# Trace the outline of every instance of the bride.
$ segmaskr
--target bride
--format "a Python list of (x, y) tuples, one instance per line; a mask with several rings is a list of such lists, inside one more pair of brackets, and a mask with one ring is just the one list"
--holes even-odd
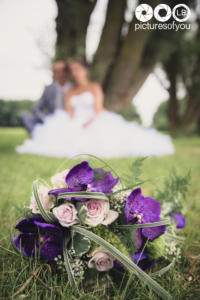
[(69, 65), (71, 73), (76, 85), (68, 91), (65, 100), (65, 105), (66, 111), (57, 108), (54, 114), (46, 116), (43, 124), (37, 124), (33, 131), (32, 138), (25, 141), (23, 145), (17, 147), (17, 152), (58, 157), (67, 157), (82, 154), (92, 154), (98, 156), (107, 158), (120, 157), (145, 156), (155, 155), (160, 156), (174, 153), (174, 148), (170, 137), (162, 134), (153, 129), (143, 127), (134, 122), (125, 121), (122, 116), (106, 110), (103, 105), (104, 94), (100, 85), (92, 82), (88, 78), (88, 68), (82, 61), (74, 60)]

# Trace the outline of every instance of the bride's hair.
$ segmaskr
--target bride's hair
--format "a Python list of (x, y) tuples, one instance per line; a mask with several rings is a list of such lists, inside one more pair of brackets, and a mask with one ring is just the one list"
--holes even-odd
[(82, 66), (87, 69), (89, 68), (89, 65), (85, 59), (78, 57), (73, 57), (68, 60), (68, 65), (70, 65), (70, 63), (75, 63), (73, 62), (78, 63)]

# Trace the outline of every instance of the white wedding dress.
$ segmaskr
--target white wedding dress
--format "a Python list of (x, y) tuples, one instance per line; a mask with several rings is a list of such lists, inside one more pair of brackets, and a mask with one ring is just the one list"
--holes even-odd
[(174, 154), (174, 147), (170, 137), (162, 134), (151, 128), (144, 128), (136, 123), (124, 120), (123, 117), (115, 113), (107, 111), (100, 113), (96, 119), (87, 127), (83, 128), (83, 123), (87, 122), (94, 114), (94, 97), (90, 91), (71, 97), (71, 104), (74, 109), (74, 117), (70, 118), (68, 113), (63, 110), (58, 109), (52, 114), (45, 117), (44, 123), (36, 125), (33, 131), (32, 138), (25, 141), (23, 145), (17, 147), (17, 152), (57, 157), (69, 157), (80, 154), (92, 154), (101, 157), (109, 158), (118, 157), (148, 156), (155, 155), (157, 156)]

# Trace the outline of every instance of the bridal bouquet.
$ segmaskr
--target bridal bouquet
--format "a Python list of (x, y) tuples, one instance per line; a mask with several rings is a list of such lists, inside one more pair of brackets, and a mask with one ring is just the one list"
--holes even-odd
[(54, 265), (59, 272), (67, 272), (68, 279), (72, 287), (76, 287), (78, 281), (83, 279), (87, 280), (87, 273), (89, 269), (93, 268), (100, 272), (106, 272), (114, 268), (129, 272), (131, 276), (135, 275), (146, 283), (163, 299), (171, 299), (171, 297), (153, 278), (164, 273), (171, 268), (174, 262), (159, 271), (149, 275), (144, 271), (153, 267), (155, 261), (162, 256), (168, 259), (180, 257), (180, 249), (177, 245), (177, 241), (182, 239), (177, 236), (177, 229), (185, 227), (185, 219), (177, 208), (168, 201), (161, 211), (161, 203), (152, 197), (144, 196), (141, 187), (138, 187), (139, 182), (132, 186), (124, 187), (117, 176), (106, 168), (92, 167), (89, 161), (82, 161), (69, 169), (55, 174), (51, 179), (51, 187), (44, 180), (37, 180), (33, 182), (33, 192), (28, 216), (18, 222), (15, 228), (19, 233), (12, 237), (13, 248), (27, 258), (36, 257)]

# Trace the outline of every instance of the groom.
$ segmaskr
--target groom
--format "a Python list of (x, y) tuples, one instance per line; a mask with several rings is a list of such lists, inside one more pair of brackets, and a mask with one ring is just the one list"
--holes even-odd
[(31, 133), (34, 127), (38, 123), (43, 123), (44, 118), (46, 114), (51, 114), (57, 109), (64, 109), (64, 101), (65, 95), (72, 85), (68, 80), (68, 76), (69, 76), (67, 64), (63, 60), (59, 60), (54, 62), (52, 67), (53, 75), (53, 83), (45, 87), (44, 91), (40, 99), (36, 104), (33, 109), (32, 113), (26, 113), (22, 114), (21, 118), (24, 125), (27, 130)]

